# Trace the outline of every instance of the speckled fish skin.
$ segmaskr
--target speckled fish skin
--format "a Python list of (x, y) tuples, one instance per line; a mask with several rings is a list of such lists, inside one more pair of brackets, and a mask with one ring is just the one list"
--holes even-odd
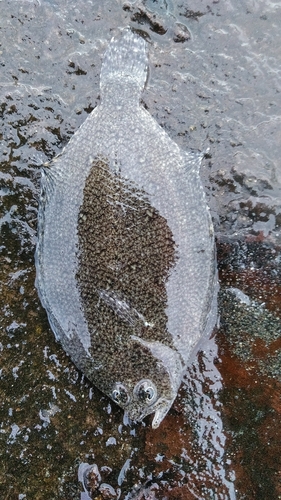
[(95, 108), (64, 149), (42, 173), (42, 188), (39, 208), (38, 241), (36, 256), (37, 277), (36, 282), (42, 304), (46, 308), (52, 329), (73, 361), (95, 385), (120, 405), (132, 420), (141, 421), (146, 415), (154, 413), (152, 427), (157, 428), (170, 408), (176, 396), (184, 373), (201, 341), (210, 335), (216, 320), (216, 303), (217, 287), (213, 227), (199, 175), (202, 154), (182, 151), (139, 103), (146, 80), (148, 64), (146, 41), (126, 28), (120, 35), (111, 41), (105, 54), (100, 77), (101, 104)]

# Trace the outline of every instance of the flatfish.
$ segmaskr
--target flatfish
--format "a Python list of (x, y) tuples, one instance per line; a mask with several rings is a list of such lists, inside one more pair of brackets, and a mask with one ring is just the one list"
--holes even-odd
[(213, 227), (199, 175), (202, 153), (181, 150), (140, 104), (140, 99), (147, 77), (148, 66), (147, 45), (144, 39), (127, 28), (111, 41), (104, 56), (100, 78), (101, 104), (95, 108), (64, 149), (49, 165), (43, 168), (38, 220), (38, 242), (36, 252), (37, 288), (54, 334), (78, 368), (102, 391), (122, 407), (131, 420), (140, 421), (147, 415), (154, 413), (152, 427), (158, 427), (173, 403), (187, 366), (203, 339), (210, 335), (216, 320), (217, 281)]

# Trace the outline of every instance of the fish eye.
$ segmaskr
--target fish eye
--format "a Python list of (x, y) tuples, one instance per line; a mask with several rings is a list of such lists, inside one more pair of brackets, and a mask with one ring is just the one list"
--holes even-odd
[(145, 404), (150, 405), (155, 402), (155, 401), (157, 397), (157, 390), (155, 385), (149, 380), (142, 380), (135, 386), (134, 391), (134, 395), (143, 403), (147, 403)]
[(126, 405), (129, 403), (130, 399), (128, 392), (126, 388), (123, 384), (119, 383), (116, 383), (112, 392), (112, 396), (113, 401), (120, 405)]

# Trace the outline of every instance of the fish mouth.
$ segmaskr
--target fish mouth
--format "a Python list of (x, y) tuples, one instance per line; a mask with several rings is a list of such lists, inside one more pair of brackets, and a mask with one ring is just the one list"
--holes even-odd
[(126, 411), (125, 409), (124, 414), (124, 418), (126, 422), (127, 420), (129, 424), (135, 422), (135, 423), (139, 423), (150, 413), (141, 412), (141, 411), (137, 409), (133, 409), (133, 410)]
[(173, 400), (168, 400), (165, 398), (160, 398), (151, 408), (147, 408), (145, 412), (143, 409), (137, 408), (132, 409), (124, 412), (124, 418), (130, 422), (135, 422), (139, 423), (143, 421), (144, 418), (150, 414), (154, 413), (152, 424), (152, 428), (154, 429), (158, 428), (162, 421), (165, 417), (173, 404)]
[(152, 423), (152, 428), (154, 429), (158, 428), (170, 409), (173, 403), (173, 399), (172, 401), (162, 398), (159, 402), (159, 403), (156, 408), (155, 411)]

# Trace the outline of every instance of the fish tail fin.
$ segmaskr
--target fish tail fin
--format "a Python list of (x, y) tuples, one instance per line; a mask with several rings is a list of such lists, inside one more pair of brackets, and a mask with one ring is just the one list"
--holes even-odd
[(102, 89), (105, 85), (114, 83), (118, 85), (121, 85), (120, 90), (122, 93), (122, 84), (126, 82), (131, 82), (138, 87), (140, 91), (143, 90), (147, 78), (148, 64), (148, 60), (146, 46), (146, 41), (140, 36), (134, 33), (130, 28), (123, 29), (120, 37), (114, 37), (111, 41), (105, 53), (101, 70), (100, 83)]

